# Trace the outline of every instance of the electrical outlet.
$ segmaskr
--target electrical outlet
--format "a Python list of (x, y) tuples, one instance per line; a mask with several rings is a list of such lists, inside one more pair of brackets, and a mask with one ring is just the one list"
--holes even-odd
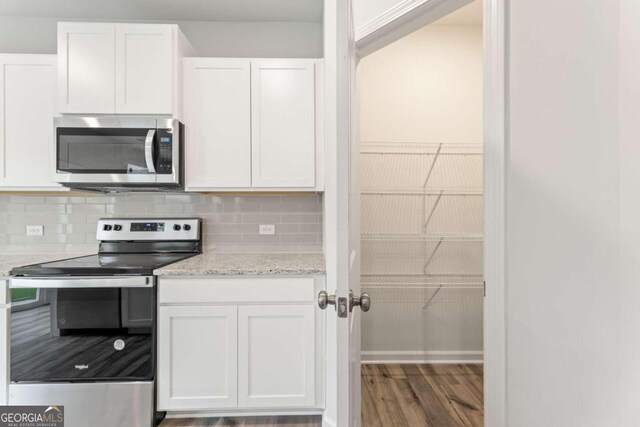
[(26, 228), (26, 235), (29, 236), (43, 236), (44, 234), (44, 226), (42, 225), (27, 225)]
[(269, 225), (260, 225), (259, 228), (259, 234), (262, 235), (275, 235), (275, 225), (271, 224)]

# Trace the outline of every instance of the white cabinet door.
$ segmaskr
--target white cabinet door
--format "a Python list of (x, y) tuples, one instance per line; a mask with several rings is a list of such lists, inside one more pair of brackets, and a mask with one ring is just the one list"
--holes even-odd
[(115, 112), (115, 25), (103, 23), (75, 23), (63, 22), (58, 24), (58, 111), (62, 113), (97, 114)]
[(134, 114), (173, 114), (174, 72), (174, 59), (173, 26), (156, 24), (115, 24), (115, 76), (116, 88), (115, 95), (116, 109), (117, 113)]
[(233, 407), (237, 406), (237, 307), (231, 306), (163, 306), (159, 308), (158, 351), (158, 410), (201, 410)]
[(239, 306), (238, 313), (239, 341), (238, 346), (238, 403), (240, 407), (248, 408), (313, 406), (315, 402), (315, 362), (314, 305), (278, 305), (276, 306)]
[(32, 189), (36, 190), (61, 189), (54, 181), (54, 159), (53, 117), (55, 112), (55, 90), (56, 60), (55, 55), (0, 55), (0, 189)]
[(316, 116), (315, 75), (316, 61), (300, 59), (281, 60), (261, 59), (252, 61), (252, 183), (254, 187), (286, 187), (311, 188), (315, 186), (315, 160)]
[(189, 58), (185, 60), (184, 74), (185, 78), (185, 120), (187, 136), (186, 141), (186, 186), (187, 190), (203, 190), (229, 187), (238, 188), (249, 188), (251, 184), (251, 152), (250, 61), (246, 59)]

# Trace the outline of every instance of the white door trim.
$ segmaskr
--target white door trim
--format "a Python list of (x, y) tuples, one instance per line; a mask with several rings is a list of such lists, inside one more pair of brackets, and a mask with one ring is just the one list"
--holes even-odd
[(506, 194), (507, 187), (506, 170), (508, 155), (508, 41), (507, 0), (485, 0), (483, 29), (484, 37), (484, 273), (486, 287), (484, 308), (484, 426), (501, 427), (507, 426), (507, 392), (506, 371), (507, 367), (506, 304)]
[(355, 30), (355, 34), (357, 54), (362, 57), (380, 49), (409, 34), (443, 17), (474, 0), (403, 0), (370, 21)]

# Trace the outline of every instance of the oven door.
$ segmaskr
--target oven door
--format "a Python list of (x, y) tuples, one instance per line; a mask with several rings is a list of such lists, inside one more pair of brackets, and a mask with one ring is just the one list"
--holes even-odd
[[(166, 119), (115, 117), (62, 117), (55, 119), (56, 157), (56, 180), (64, 185), (71, 186), (119, 185), (126, 186), (153, 186), (159, 183), (166, 185), (178, 184), (177, 173), (174, 173), (174, 162), (179, 156), (179, 127), (177, 121)], [(174, 133), (174, 124), (177, 129)]]
[(154, 374), (156, 300), (154, 278), (150, 276), (118, 276), (114, 277), (11, 278), (10, 351), (10, 381), (15, 382), (108, 381), (132, 381), (153, 380)]

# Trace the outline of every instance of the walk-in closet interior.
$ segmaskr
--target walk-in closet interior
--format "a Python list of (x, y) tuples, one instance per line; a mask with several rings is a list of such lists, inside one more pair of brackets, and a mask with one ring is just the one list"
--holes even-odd
[(483, 218), (482, 79), (482, 4), (477, 1), (444, 18), (413, 33), (363, 59), (360, 68), (361, 90), (361, 284), (374, 303), (369, 313), (362, 318), (363, 412), (375, 411), (379, 417), (363, 417), (364, 425), (399, 425), (403, 420), (388, 418), (394, 412), (410, 426), (411, 412), (419, 419), (427, 420), (433, 411), (404, 407), (403, 391), (411, 390), (425, 407), (432, 401), (455, 410), (435, 425), (482, 425), (483, 291)]

